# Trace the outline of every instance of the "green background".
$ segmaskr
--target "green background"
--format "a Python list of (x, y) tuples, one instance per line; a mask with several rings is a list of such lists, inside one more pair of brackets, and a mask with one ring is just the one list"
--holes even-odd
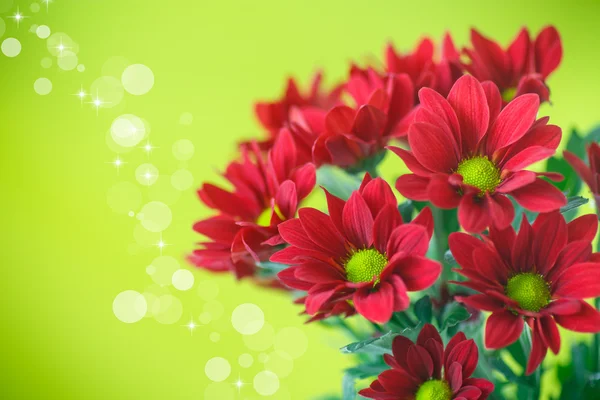
[[(600, 103), (598, 2), (521, 1), (517, 2), (375, 1), (229, 1), (55, 0), (36, 14), (29, 11), (32, 1), (0, 0), (0, 16), (7, 25), (3, 38), (18, 37), (24, 48), (15, 59), (0, 54), (0, 123), (1, 219), (0, 286), (1, 344), (0, 397), (8, 399), (202, 399), (209, 381), (204, 372), (205, 361), (217, 355), (228, 359), (232, 365), (231, 384), (238, 375), (247, 383), (260, 368), (257, 360), (248, 371), (237, 367), (237, 355), (247, 352), (240, 335), (226, 322), (234, 306), (250, 301), (262, 307), (267, 321), (277, 329), (289, 326), (301, 327), (308, 337), (308, 352), (294, 362), (293, 373), (281, 381), (283, 389), (270, 398), (303, 399), (322, 393), (339, 391), (342, 368), (351, 362), (336, 349), (345, 339), (317, 325), (303, 326), (299, 311), (282, 293), (256, 289), (250, 282), (236, 283), (230, 276), (215, 277), (195, 270), (196, 282), (213, 278), (220, 288), (218, 299), (225, 309), (218, 342), (209, 341), (208, 334), (217, 328), (199, 327), (192, 336), (184, 326), (190, 316), (199, 316), (203, 304), (195, 290), (177, 294), (184, 306), (182, 321), (164, 326), (149, 318), (134, 324), (121, 323), (113, 314), (112, 301), (118, 293), (129, 289), (141, 291), (152, 282), (144, 270), (158, 254), (157, 248), (132, 249), (135, 218), (115, 214), (107, 205), (107, 190), (120, 180), (134, 182), (135, 166), (147, 160), (140, 148), (122, 156), (128, 163), (118, 172), (108, 163), (116, 158), (104, 139), (113, 119), (126, 112), (148, 119), (152, 127), (151, 141), (157, 148), (149, 159), (166, 177), (181, 166), (171, 155), (171, 143), (184, 137), (195, 142), (195, 155), (186, 165), (197, 181), (218, 180), (218, 172), (233, 156), (237, 140), (260, 134), (250, 106), (257, 99), (278, 96), (286, 76), (293, 73), (304, 83), (317, 67), (325, 67), (329, 83), (344, 78), (349, 61), (380, 58), (385, 42), (391, 37), (399, 48), (408, 49), (424, 34), (438, 39), (448, 29), (459, 45), (466, 44), (471, 25), (506, 44), (524, 24), (535, 32), (548, 23), (556, 24), (563, 38), (565, 60), (550, 80), (553, 106), (545, 105), (540, 113), (565, 129), (575, 126), (586, 130), (599, 120)], [(151, 67), (155, 77), (154, 89), (142, 97), (127, 95), (119, 107), (96, 110), (72, 95), (102, 75), (102, 65), (114, 55)], [(173, 222), (164, 235), (169, 244), (164, 253), (182, 259), (198, 239), (191, 229), (193, 221), (210, 214), (197, 200), (193, 190), (187, 190), (173, 207)], [(55, 32), (65, 32), (80, 45), (79, 61), (86, 66), (85, 72), (41, 68), (40, 59), (50, 56), (44, 41), (29, 31), (30, 24), (46, 24)], [(32, 83), (41, 76), (53, 81), (53, 91), (45, 97), (35, 93)], [(390, 177), (399, 173), (402, 162), (389, 158), (384, 169)], [(188, 127), (178, 123), (181, 112), (192, 112), (195, 121)], [(26, 17), (18, 28), (9, 17), (18, 7)], [(248, 384), (236, 399), (260, 398)]]

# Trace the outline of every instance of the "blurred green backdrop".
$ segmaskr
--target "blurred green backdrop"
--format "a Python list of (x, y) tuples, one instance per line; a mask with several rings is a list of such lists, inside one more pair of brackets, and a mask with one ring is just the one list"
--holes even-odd
[[(184, 257), (198, 238), (190, 229), (193, 221), (210, 214), (197, 200), (193, 189), (175, 191), (170, 182), (177, 169), (191, 170), (195, 181), (218, 180), (218, 172), (234, 155), (236, 141), (260, 134), (250, 107), (255, 99), (279, 96), (286, 75), (293, 74), (305, 82), (317, 67), (324, 67), (330, 84), (344, 77), (350, 60), (378, 59), (388, 38), (400, 48), (409, 50), (423, 34), (438, 38), (449, 29), (460, 46), (466, 43), (471, 25), (506, 44), (524, 24), (536, 33), (544, 24), (554, 23), (563, 35), (564, 63), (550, 81), (553, 105), (543, 107), (542, 113), (565, 129), (575, 126), (585, 131), (600, 119), (598, 64), (600, 26), (597, 21), (599, 2), (523, 1), (506, 2), (454, 1), (233, 1), (51, 0), (0, 0), (0, 41), (13, 37), (23, 46), (16, 58), (0, 54), (0, 141), (2, 236), (1, 269), (2, 361), (0, 368), (0, 397), (8, 399), (260, 399), (251, 382), (270, 355), (271, 365), (281, 371), (280, 388), (270, 399), (306, 399), (322, 393), (336, 393), (340, 387), (341, 369), (350, 362), (336, 350), (346, 339), (317, 325), (305, 326), (285, 294), (256, 289), (252, 284), (234, 282), (229, 275), (217, 277), (194, 270), (195, 286), (186, 292), (156, 287), (147, 267), (160, 255), (159, 235), (141, 231), (138, 219), (112, 209), (137, 204), (136, 214), (147, 201), (156, 200), (169, 204), (173, 221), (162, 234), (164, 255), (175, 257), (187, 269)], [(112, 305), (116, 295), (126, 290), (174, 295), (183, 307), (166, 316), (125, 324), (114, 316)], [(249, 344), (230, 324), (231, 312), (240, 303), (254, 303), (262, 309), (269, 328), (260, 343)], [(148, 137), (130, 150), (107, 145), (107, 133), (114, 119), (123, 114), (134, 114), (146, 120)], [(96, 82), (102, 76), (119, 75), (128, 64), (144, 64), (153, 71), (155, 82), (151, 90), (141, 97), (127, 94), (114, 81)], [(232, 371), (222, 383), (211, 383), (205, 372), (206, 361), (217, 356), (228, 360)], [(147, 188), (136, 180), (136, 166), (149, 162), (158, 169), (158, 181)], [(129, 182), (139, 189), (116, 200), (110, 194), (118, 182)], [(299, 349), (293, 363), (286, 359), (273, 364), (278, 348)], [(178, 139), (190, 139), (196, 148), (191, 159), (187, 148), (171, 148)], [(401, 162), (390, 158), (384, 169), (391, 176), (399, 173)], [(60, 38), (77, 59), (61, 59)], [(240, 367), (238, 356), (248, 353), (254, 362), (249, 368)], [(305, 335), (296, 339), (285, 334), (289, 327), (301, 328)], [(46, 37), (40, 24), (67, 35)], [(94, 107), (94, 95), (103, 96), (113, 101)], [(141, 147), (148, 141), (155, 147), (149, 156)], [(52, 81), (52, 91), (44, 96), (46, 82), (39, 77)], [(192, 319), (199, 326), (191, 332), (185, 325)], [(175, 179), (186, 187), (188, 174)], [(118, 170), (112, 162), (118, 157), (124, 162)], [(238, 379), (245, 383), (239, 390), (233, 385)], [(76, 94), (82, 89), (88, 94), (81, 100)], [(24, 16), (17, 25), (17, 9)]]

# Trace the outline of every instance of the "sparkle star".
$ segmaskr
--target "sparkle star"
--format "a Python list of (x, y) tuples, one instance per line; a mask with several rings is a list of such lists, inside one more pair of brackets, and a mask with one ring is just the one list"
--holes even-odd
[(153, 246), (156, 246), (160, 251), (160, 255), (162, 255), (163, 251), (163, 250), (165, 247), (171, 245), (164, 241), (162, 237), (162, 232), (160, 236), (159, 242), (158, 242)]
[(141, 147), (147, 153), (148, 157), (149, 157), (152, 150), (158, 148), (154, 146), (148, 141), (147, 141), (145, 145)]
[(114, 165), (117, 170), (117, 174), (118, 174), (121, 167), (126, 163), (117, 156), (117, 157), (114, 161), (108, 162), (106, 163)]
[(184, 326), (190, 330), (190, 335), (193, 335), (193, 331), (199, 326), (194, 322), (193, 318), (190, 318), (190, 319), (189, 323), (181, 326)]
[(41, 2), (46, 4), (46, 9), (48, 13), (49, 8), (49, 4), (54, 0), (41, 0), (43, 1)]
[(84, 99), (87, 95), (87, 94), (84, 90), (82, 85), (80, 89), (80, 90), (76, 93), (72, 95), (76, 96), (80, 98), (81, 105), (83, 105), (83, 101)]
[(27, 17), (20, 13), (19, 8), (17, 8), (17, 12), (12, 16), (7, 17), (13, 19), (14, 19), (17, 25), (17, 28), (19, 28), (20, 22)]
[(94, 105), (92, 106), (96, 108), (96, 115), (98, 115), (99, 109), (101, 106), (105, 105), (110, 104), (109, 102), (105, 102), (100, 99), (99, 96), (98, 92), (97, 90), (95, 98), (93, 97), (92, 96), (92, 101), (87, 103)]
[(243, 387), (246, 383), (242, 381), (239, 375), (237, 381), (232, 384), (238, 389), (238, 395), (241, 391), (242, 385)]

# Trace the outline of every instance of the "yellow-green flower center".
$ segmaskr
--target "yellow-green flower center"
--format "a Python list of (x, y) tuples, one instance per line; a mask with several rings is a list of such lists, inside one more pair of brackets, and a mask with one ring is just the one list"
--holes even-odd
[(508, 103), (509, 102), (513, 100), (516, 94), (517, 90), (517, 88), (516, 87), (513, 87), (505, 89), (502, 93), (501, 93), (503, 101)]
[(452, 391), (447, 382), (443, 380), (429, 380), (422, 384), (417, 391), (415, 399), (418, 400), (448, 400), (452, 399)]
[(388, 260), (386, 256), (374, 249), (363, 249), (353, 253), (345, 264), (345, 267), (347, 278), (350, 282), (356, 283), (361, 282), (369, 282), (373, 280), (373, 276), (379, 278), (379, 276), (387, 264)]
[(488, 192), (492, 193), (501, 182), (499, 169), (486, 157), (477, 156), (472, 158), (466, 159), (460, 162), (456, 171), (459, 174), (463, 177), (463, 181), (464, 183), (475, 187), (481, 190), (480, 194), (482, 195)]
[(506, 295), (510, 298), (518, 302), (519, 306), (523, 309), (529, 311), (537, 312), (550, 303), (551, 295), (549, 285), (541, 275), (533, 273), (521, 273), (514, 276), (509, 279), (506, 288)]

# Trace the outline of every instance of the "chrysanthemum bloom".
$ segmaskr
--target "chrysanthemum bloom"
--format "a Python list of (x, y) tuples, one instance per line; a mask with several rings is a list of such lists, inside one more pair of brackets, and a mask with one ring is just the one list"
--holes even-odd
[(524, 208), (538, 212), (549, 212), (566, 204), (566, 198), (557, 188), (539, 177), (540, 175), (555, 179), (562, 178), (557, 174), (545, 174), (524, 170), (530, 164), (551, 157), (560, 141), (561, 131), (559, 127), (547, 124), (548, 118), (536, 119), (539, 103), (538, 95), (525, 94), (512, 101), (502, 110), (499, 90), (492, 82), (479, 83), (473, 76), (460, 77), (446, 99), (429, 88), (422, 88), (419, 93), (421, 105), (409, 130), (408, 139), (411, 151), (391, 147), (413, 173), (400, 176), (396, 183), (397, 190), (407, 198), (420, 201), (430, 201), (438, 207), (447, 209), (458, 208), (458, 218), (462, 227), (469, 232), (480, 232), (493, 223), (497, 228), (504, 228), (512, 222), (514, 215), (514, 208), (507, 195), (511, 196)]
[(441, 272), (441, 264), (424, 257), (433, 231), (433, 221), (431, 211), (426, 207), (412, 223), (404, 224), (397, 208), (397, 202), (388, 184), (380, 178), (372, 179), (367, 173), (359, 190), (354, 191), (347, 202), (326, 192), (329, 216), (313, 208), (300, 208), (299, 217), (280, 224), (279, 231), (284, 240), (291, 245), (271, 257), (271, 261), (292, 265), (278, 274), (282, 282), (291, 288), (307, 291), (307, 296), (303, 300), (307, 313), (314, 316), (312, 320), (321, 319), (333, 315), (359, 313), (370, 321), (383, 323), (389, 320), (393, 312), (406, 309), (410, 302), (406, 292), (422, 290), (432, 285)]
[(286, 127), (289, 121), (290, 111), (294, 108), (302, 110), (306, 109), (315, 112), (319, 112), (324, 114), (332, 107), (340, 102), (340, 97), (343, 87), (341, 84), (330, 91), (324, 91), (321, 86), (322, 76), (320, 72), (314, 75), (310, 90), (306, 93), (302, 93), (299, 89), (294, 79), (289, 78), (285, 92), (281, 98), (272, 102), (259, 102), (255, 104), (255, 113), (260, 123), (267, 131), (270, 135), (268, 139), (260, 143), (260, 147), (264, 150), (268, 150), (273, 144), (281, 128)]
[(239, 278), (255, 275), (257, 261), (266, 261), (279, 248), (273, 247), (283, 243), (276, 227), (282, 222), (294, 217), (300, 201), (310, 194), (316, 180), (314, 164), (297, 165), (295, 145), (289, 134), (283, 133), (277, 140), (265, 159), (264, 153), (255, 144), (251, 150), (243, 151), (243, 160), (230, 163), (224, 176), (234, 188), (231, 192), (211, 184), (205, 184), (198, 192), (201, 200), (209, 207), (219, 211), (219, 215), (197, 222), (194, 226), (195, 231), (207, 237), (210, 241), (199, 243), (202, 247), (194, 251), (189, 260), (196, 265), (214, 271), (231, 271)]
[(456, 299), (468, 306), (493, 313), (486, 321), (485, 338), (486, 347), (496, 349), (506, 347), (518, 339), (526, 322), (532, 330), (532, 347), (526, 370), (526, 374), (531, 374), (543, 360), (549, 347), (556, 355), (560, 347), (560, 338), (557, 324), (567, 329), (579, 332), (600, 332), (600, 313), (582, 299), (600, 297), (600, 253), (592, 253), (591, 243), (596, 233), (598, 225), (597, 217), (591, 214), (580, 217), (567, 224), (561, 214), (557, 211), (552, 213), (540, 214), (531, 226), (525, 217), (518, 233), (510, 226), (502, 231), (492, 227), (489, 236), (484, 236), (483, 241), (463, 233), (452, 233), (449, 238), (450, 250), (461, 268), (455, 270), (469, 280), (455, 283), (467, 287), (480, 293)]
[(422, 329), (415, 343), (403, 336), (395, 337), (392, 346), (392, 355), (384, 354), (384, 360), (392, 368), (381, 373), (376, 380), (371, 383), (370, 387), (359, 391), (360, 395), (371, 399), (382, 400), (484, 400), (494, 391), (494, 386), (489, 380), (471, 377), (477, 366), (478, 360), (478, 348), (472, 339), (467, 340), (463, 332), (457, 333), (448, 343), (445, 349), (442, 339), (436, 329), (430, 324), (426, 324)]
[(591, 143), (587, 148), (589, 167), (580, 159), (574, 154), (568, 151), (564, 151), (564, 157), (581, 178), (588, 186), (594, 197), (597, 206), (600, 210), (600, 145), (597, 143)]
[(561, 40), (557, 31), (554, 27), (550, 26), (543, 29), (533, 41), (527, 29), (523, 28), (515, 39), (505, 51), (499, 44), (485, 37), (475, 30), (471, 30), (472, 49), (464, 49), (471, 62), (465, 65), (465, 69), (481, 81), (491, 80), (500, 88), (503, 100), (507, 102), (524, 93), (534, 93), (539, 95), (541, 101), (549, 101), (549, 90), (545, 82), (548, 77), (560, 64), (562, 57), (562, 49)]
[(463, 75), (462, 67), (459, 61), (459, 54), (454, 45), (450, 35), (446, 34), (443, 40), (440, 60), (436, 62), (434, 44), (429, 38), (422, 39), (413, 53), (405, 54), (401, 54), (396, 51), (393, 44), (389, 43), (386, 49), (385, 59), (386, 63), (386, 72), (394, 74), (408, 74), (417, 90), (424, 87), (432, 88), (443, 95), (447, 94), (456, 80)]
[(365, 160), (382, 152), (391, 138), (407, 134), (409, 115), (414, 106), (414, 87), (410, 78), (407, 74), (381, 76), (372, 69), (362, 70), (353, 66), (346, 88), (354, 100), (356, 107), (342, 106), (335, 107), (327, 113), (325, 120), (325, 131), (319, 137), (315, 143), (313, 151), (314, 160), (317, 165), (324, 164), (332, 164), (342, 167), (355, 167)]

